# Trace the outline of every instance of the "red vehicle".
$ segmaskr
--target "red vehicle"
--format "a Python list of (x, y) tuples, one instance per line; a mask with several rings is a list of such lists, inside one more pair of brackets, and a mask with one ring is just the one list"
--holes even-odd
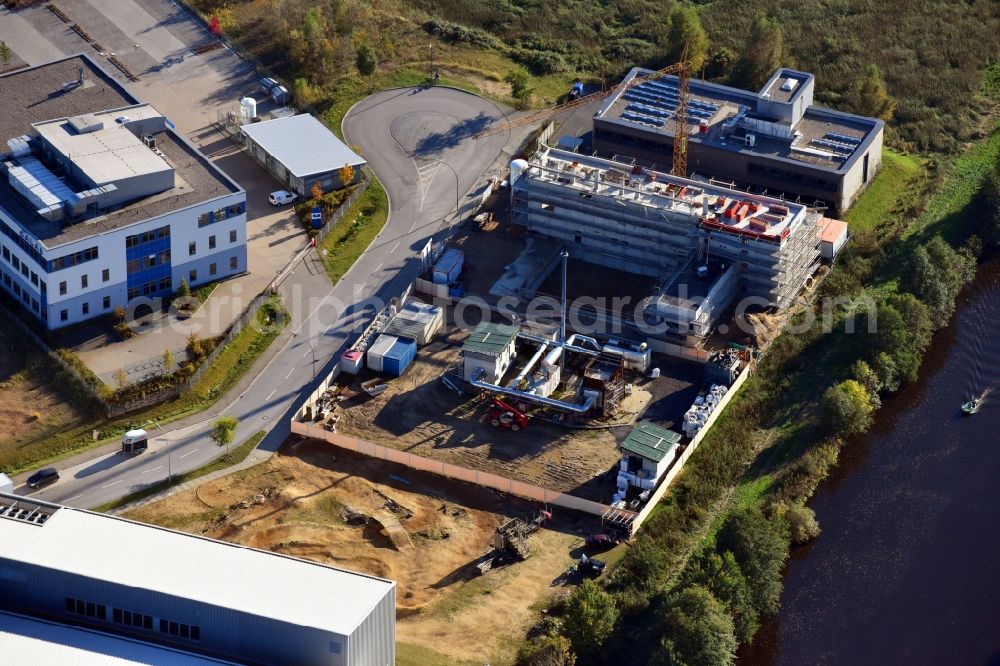
[(493, 401), (494, 405), (490, 414), (490, 422), (492, 426), (508, 429), (516, 432), (521, 430), (527, 428), (529, 420), (527, 415), (502, 400), (494, 396)]
[(608, 549), (619, 544), (621, 540), (620, 536), (612, 532), (607, 533), (598, 533), (589, 535), (586, 539), (586, 546), (590, 548), (601, 549)]

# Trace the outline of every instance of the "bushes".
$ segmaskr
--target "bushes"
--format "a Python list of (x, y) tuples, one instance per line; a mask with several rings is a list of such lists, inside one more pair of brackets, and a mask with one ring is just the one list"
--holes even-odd
[(824, 392), (821, 405), (824, 423), (832, 433), (848, 436), (865, 432), (871, 425), (874, 408), (868, 390), (855, 380), (850, 379), (830, 387)]
[(819, 536), (821, 531), (813, 510), (805, 505), (796, 503), (789, 505), (779, 505), (778, 512), (783, 515), (789, 526), (789, 531), (792, 542), (796, 544), (803, 544)]
[(721, 603), (705, 587), (691, 586), (683, 589), (671, 596), (663, 616), (663, 638), (660, 646), (648, 663), (658, 666), (726, 666), (734, 661), (737, 644), (732, 620)]
[(599, 649), (612, 632), (618, 617), (618, 613), (611, 595), (606, 592), (593, 580), (587, 579), (577, 589), (566, 603), (565, 609), (563, 630), (578, 655), (593, 655), (594, 651)]
[(484, 30), (476, 28), (470, 28), (460, 24), (434, 18), (424, 23), (423, 28), (427, 33), (450, 43), (461, 43), (488, 49), (501, 50), (505, 49), (505, 45), (500, 39)]

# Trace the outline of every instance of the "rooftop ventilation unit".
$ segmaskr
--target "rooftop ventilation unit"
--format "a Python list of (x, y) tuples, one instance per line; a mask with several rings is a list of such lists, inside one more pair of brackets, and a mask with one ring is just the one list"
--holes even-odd
[(97, 131), (103, 129), (104, 125), (103, 121), (98, 118), (93, 114), (82, 114), (68, 119), (69, 125), (79, 134), (85, 134)]
[(156, 141), (155, 136), (151, 135), (144, 135), (142, 139), (145, 145), (149, 148), (155, 150), (156, 146)]

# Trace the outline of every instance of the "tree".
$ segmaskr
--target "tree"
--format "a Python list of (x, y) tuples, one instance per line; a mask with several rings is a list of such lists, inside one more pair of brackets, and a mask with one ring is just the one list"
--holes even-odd
[(782, 30), (780, 24), (765, 17), (758, 17), (754, 22), (746, 43), (738, 78), (740, 83), (749, 88), (759, 88), (768, 80), (775, 70), (782, 66), (785, 55)]
[(782, 505), (781, 512), (784, 516), (789, 526), (789, 531), (792, 542), (796, 544), (803, 544), (819, 536), (821, 531), (813, 510), (803, 504), (797, 503)]
[(882, 119), (887, 122), (892, 119), (896, 105), (896, 101), (888, 95), (880, 70), (875, 65), (871, 65), (864, 79), (857, 84), (854, 95), (854, 107), (859, 114)]
[(851, 371), (851, 375), (868, 391), (870, 396), (877, 397), (878, 392), (883, 388), (878, 374), (865, 360), (858, 360), (852, 366)]
[(894, 392), (900, 388), (900, 381), (899, 372), (892, 357), (887, 352), (880, 352), (873, 357), (872, 368), (877, 376), (879, 383), (883, 390)]
[[(876, 354), (883, 352), (891, 358), (895, 377), (894, 384), (898, 389), (899, 383), (916, 381), (923, 353), (929, 345), (933, 331), (933, 325), (928, 308), (911, 293), (896, 294), (877, 307), (877, 322), (876, 344), (872, 351)], [(876, 372), (879, 372), (879, 363), (876, 358)], [(884, 380), (883, 385), (889, 387)]]
[(737, 57), (735, 53), (727, 47), (721, 47), (714, 52), (708, 60), (707, 67), (707, 76), (711, 78), (728, 78), (733, 71), (737, 63)]
[(186, 348), (185, 348), (188, 358), (192, 363), (202, 359), (205, 355), (205, 349), (203, 341), (192, 331), (187, 338)]
[(700, 586), (709, 590), (716, 599), (723, 604), (732, 617), (735, 634), (738, 642), (742, 643), (750, 640), (759, 626), (758, 614), (753, 605), (749, 586), (732, 553), (728, 551), (720, 554), (710, 549), (705, 549), (689, 561), (682, 574), (680, 586)]
[(11, 49), (4, 41), (0, 41), (0, 62), (2, 62), (3, 68), (5, 72), (9, 65), (11, 57)]
[(340, 180), (343, 187), (346, 187), (354, 183), (356, 175), (354, 167), (351, 165), (346, 163), (339, 171)]
[(916, 248), (911, 256), (913, 277), (909, 284), (910, 289), (930, 310), (934, 328), (941, 328), (946, 325), (954, 313), (957, 297), (963, 286), (973, 279), (975, 272), (975, 259), (963, 252), (957, 252), (940, 237), (936, 236), (925, 244)]
[(128, 381), (126, 373), (123, 368), (119, 368), (114, 374), (114, 378), (119, 389), (123, 389), (127, 385)]
[(650, 664), (677, 666), (727, 666), (734, 663), (736, 650), (738, 643), (734, 632), (733, 621), (722, 604), (706, 588), (699, 586), (689, 586), (672, 596), (663, 615), (663, 638), (659, 650), (653, 654)]
[(229, 447), (235, 437), (235, 431), (239, 424), (239, 420), (232, 416), (227, 415), (217, 419), (214, 423), (209, 436), (217, 445), (226, 447), (226, 455), (229, 456)]
[(530, 76), (525, 70), (519, 68), (509, 71), (504, 79), (511, 87), (511, 93), (514, 98), (518, 100), (525, 100), (531, 95)]
[(578, 654), (585, 654), (598, 650), (612, 632), (618, 617), (618, 612), (611, 595), (606, 592), (593, 580), (588, 579), (584, 581), (567, 601), (564, 616), (563, 634), (571, 641), (574, 651)]
[(378, 64), (377, 55), (374, 48), (368, 44), (363, 44), (357, 49), (356, 58), (356, 67), (360, 74), (364, 76), (369, 76), (377, 70)]
[(717, 536), (716, 550), (721, 553), (731, 552), (749, 584), (754, 607), (761, 614), (774, 614), (779, 609), (782, 584), (781, 571), (787, 557), (790, 543), (786, 525), (780, 517), (769, 520), (757, 507), (738, 511), (727, 518)]
[(700, 72), (707, 61), (709, 44), (707, 35), (701, 23), (698, 13), (693, 7), (677, 6), (671, 13), (669, 19), (669, 28), (667, 36), (667, 60), (672, 63), (680, 61), (684, 55), (685, 49), (692, 74), (696, 74)]
[(162, 361), (164, 368), (164, 374), (170, 374), (174, 364), (174, 357), (173, 352), (169, 349), (165, 349), (162, 355)]
[(324, 195), (323, 187), (321, 183), (317, 181), (312, 186), (310, 190), (311, 197), (317, 201), (321, 200)]
[(557, 635), (537, 638), (531, 641), (520, 650), (517, 662), (518, 666), (576, 666), (576, 657), (572, 650), (571, 642), (565, 636)]
[(191, 291), (188, 283), (186, 279), (182, 278), (179, 286), (175, 293), (175, 298), (187, 298), (191, 296)]
[(824, 392), (821, 404), (821, 409), (824, 423), (833, 433), (847, 436), (861, 433), (867, 430), (871, 425), (874, 408), (871, 402), (868, 391), (857, 380), (849, 379), (830, 387)]

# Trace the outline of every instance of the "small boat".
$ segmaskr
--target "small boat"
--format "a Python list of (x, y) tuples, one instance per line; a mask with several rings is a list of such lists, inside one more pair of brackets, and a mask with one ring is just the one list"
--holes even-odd
[(982, 402), (981, 398), (977, 398), (963, 404), (961, 409), (964, 415), (971, 415), (976, 413), (980, 409)]

